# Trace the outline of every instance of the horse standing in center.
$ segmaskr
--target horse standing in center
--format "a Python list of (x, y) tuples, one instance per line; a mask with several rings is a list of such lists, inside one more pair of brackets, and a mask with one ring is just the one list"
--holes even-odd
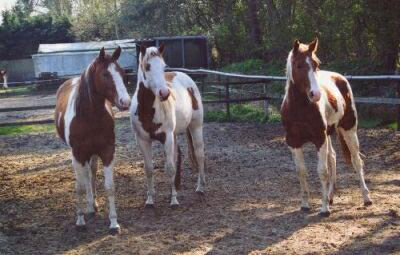
[(162, 56), (164, 49), (164, 44), (158, 48), (141, 45), (140, 49), (137, 87), (133, 97), (130, 111), (132, 126), (136, 134), (139, 147), (144, 157), (144, 167), (147, 179), (147, 194), (146, 207), (154, 207), (154, 194), (155, 196), (152, 156), (152, 141), (160, 141), (164, 146), (166, 160), (165, 169), (172, 187), (170, 207), (175, 207), (179, 205), (177, 198), (177, 190), (180, 186), (181, 172), (181, 155), (177, 140), (177, 135), (186, 131), (188, 145), (189, 157), (194, 168), (199, 171), (196, 193), (203, 194), (205, 182), (204, 163), (203, 120), (203, 108), (200, 93), (194, 81), (186, 74), (179, 72), (164, 72), (166, 65)]
[(86, 193), (88, 215), (94, 214), (97, 208), (95, 182), (96, 182), (97, 161), (100, 157), (104, 167), (105, 189), (109, 203), (110, 233), (119, 233), (120, 227), (117, 221), (117, 215), (115, 205), (115, 191), (113, 177), (113, 165), (115, 153), (115, 136), (112, 104), (114, 104), (121, 110), (129, 109), (130, 99), (123, 81), (124, 72), (117, 62), (122, 49), (118, 47), (111, 56), (105, 54), (104, 47), (100, 52), (99, 56), (90, 64), (80, 77), (68, 80), (57, 90), (57, 100), (55, 114), (56, 127), (59, 136), (72, 150), (72, 164), (75, 171), (76, 179), (77, 205), (77, 220), (76, 225), (78, 229), (85, 226), (84, 211), (84, 197)]
[(357, 133), (357, 114), (350, 84), (343, 76), (337, 73), (319, 70), (319, 61), (316, 55), (318, 40), (316, 39), (310, 45), (302, 44), (296, 40), (287, 60), (287, 79), (286, 92), (281, 109), (282, 119), (286, 134), (286, 141), (292, 153), (300, 181), (302, 201), (301, 207), (305, 212), (310, 210), (308, 199), (309, 193), (306, 178), (306, 170), (302, 147), (305, 143), (310, 142), (314, 144), (318, 151), (318, 172), (322, 185), (322, 201), (321, 216), (330, 216), (329, 204), (333, 204), (333, 198), (336, 185), (336, 154), (332, 146), (331, 135), (336, 128), (347, 164), (352, 164), (359, 178), (365, 206), (372, 204), (364, 177), (363, 162), (360, 157), (359, 144)]

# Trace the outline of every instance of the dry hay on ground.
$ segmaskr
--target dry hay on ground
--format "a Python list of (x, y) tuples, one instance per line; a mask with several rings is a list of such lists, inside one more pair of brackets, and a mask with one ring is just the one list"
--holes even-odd
[(102, 171), (98, 173), (100, 213), (88, 223), (88, 232), (80, 233), (75, 230), (75, 205), (74, 178), (68, 150), (54, 134), (25, 135), (12, 137), (0, 137), (0, 254), (396, 254), (400, 254), (400, 208), (400, 153), (399, 148), (400, 136), (393, 131), (381, 129), (359, 131), (362, 151), (366, 156), (366, 178), (374, 204), (364, 209), (357, 179), (353, 171), (345, 166), (338, 150), (338, 193), (329, 218), (318, 217), (320, 202), (320, 185), (316, 169), (316, 153), (312, 146), (306, 147), (306, 161), (309, 168), (309, 182), (311, 189), (312, 211), (309, 215), (300, 211), (299, 184), (292, 160), (283, 138), (283, 131), (280, 125), (230, 124), (205, 124), (205, 132), (207, 171), (207, 190), (206, 201), (201, 201), (194, 192), (196, 174), (191, 171), (186, 162), (183, 179), (183, 190), (179, 192), (180, 209), (174, 210), (169, 208), (169, 185), (162, 170), (163, 154), (159, 145), (155, 145), (156, 185), (156, 210), (143, 209), (146, 191), (142, 159), (135, 144), (127, 119), (118, 128), (117, 161), (115, 167), (115, 179), (117, 190), (117, 206), (122, 232), (119, 236), (108, 236), (108, 220), (103, 186)]

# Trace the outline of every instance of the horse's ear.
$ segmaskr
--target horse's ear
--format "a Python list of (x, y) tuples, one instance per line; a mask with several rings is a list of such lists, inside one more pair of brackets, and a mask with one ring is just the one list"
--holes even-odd
[(143, 44), (139, 45), (140, 49), (140, 53), (142, 54), (142, 59), (144, 57), (146, 53), (147, 45), (145, 43), (141, 43)]
[(165, 44), (163, 43), (161, 43), (159, 49), (158, 49), (161, 55), (162, 55), (165, 49)]
[(113, 62), (117, 61), (119, 59), (121, 52), (121, 47), (119, 46), (113, 53), (111, 58)]
[(314, 53), (317, 51), (318, 47), (318, 39), (317, 37), (313, 40), (314, 41), (310, 43), (309, 48), (309, 52)]
[(102, 49), (100, 51), (99, 56), (98, 56), (100, 60), (104, 60), (105, 56), (105, 50), (103, 46)]
[(293, 52), (296, 53), (297, 53), (297, 52), (299, 48), (300, 44), (299, 40), (296, 39), (293, 44)]

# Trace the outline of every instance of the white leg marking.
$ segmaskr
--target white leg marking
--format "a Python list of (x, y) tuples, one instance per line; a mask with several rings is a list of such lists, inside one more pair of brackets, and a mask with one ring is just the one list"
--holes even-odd
[(324, 143), (319, 150), (318, 155), (319, 156), (318, 163), (318, 173), (321, 181), (322, 187), (322, 202), (321, 213), (330, 213), (328, 199), (328, 184), (329, 180), (328, 165), (328, 145), (326, 137)]
[(152, 143), (153, 142), (144, 140), (139, 137), (137, 137), (137, 142), (138, 140), (139, 147), (144, 157), (144, 168), (146, 176), (147, 182), (147, 199), (145, 205), (150, 206), (154, 205), (154, 197), (155, 193), (154, 182), (154, 178), (153, 174), (154, 172), (152, 158)]
[(84, 211), (83, 209), (84, 205), (85, 189), (87, 181), (88, 174), (88, 170), (85, 166), (80, 163), (73, 157), (72, 158), (72, 164), (75, 172), (76, 180), (75, 184), (77, 197), (77, 220), (76, 225), (79, 226), (84, 226), (85, 224), (84, 215)]
[(364, 168), (363, 170), (364, 165), (363, 161), (360, 156), (359, 145), (359, 143), (357, 135), (356, 130), (352, 129), (347, 131), (340, 129), (340, 132), (342, 132), (345, 141), (351, 153), (351, 159), (354, 170), (357, 172), (359, 180), (364, 202), (364, 204), (371, 204), (371, 200), (369, 196), (369, 191), (365, 182), (364, 173)]
[(336, 187), (336, 179), (337, 181), (336, 172), (336, 153), (332, 145), (331, 137), (328, 136), (328, 153), (329, 173), (329, 178), (330, 176), (329, 186), (328, 197), (330, 205), (332, 202), (333, 204), (333, 198)]
[(175, 149), (174, 136), (172, 132), (166, 134), (166, 140), (164, 146), (165, 153), (166, 157), (165, 170), (168, 176), (169, 180), (171, 184), (171, 206), (178, 205), (179, 205), (179, 203), (177, 199), (177, 193), (175, 185), (176, 166), (175, 157)]
[(309, 201), (308, 202), (309, 196), (309, 190), (307, 180), (307, 170), (305, 165), (304, 158), (303, 149), (301, 148), (293, 149), (289, 147), (291, 150), (294, 162), (295, 162), (296, 170), (298, 172), (301, 189), (301, 208), (306, 210), (310, 208)]
[(196, 169), (199, 171), (198, 176), (196, 191), (197, 192), (198, 192), (204, 193), (205, 183), (204, 159), (205, 160), (204, 154), (204, 150), (203, 133), (202, 126), (198, 126), (200, 127), (190, 128), (190, 132), (192, 136), (193, 145), (194, 147), (194, 155), (196, 159), (198, 166), (199, 169)]
[(115, 202), (115, 190), (113, 178), (113, 162), (111, 162), (109, 166), (104, 166), (105, 190), (108, 197), (109, 205), (109, 213), (110, 225), (110, 229), (116, 229), (120, 228), (120, 227), (117, 221), (117, 216)]

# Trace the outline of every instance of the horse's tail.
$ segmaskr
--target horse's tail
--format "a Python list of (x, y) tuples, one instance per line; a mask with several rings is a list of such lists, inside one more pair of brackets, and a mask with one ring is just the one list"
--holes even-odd
[(181, 171), (182, 165), (182, 155), (181, 150), (178, 144), (176, 142), (177, 150), (177, 155), (176, 168), (175, 181), (174, 179), (175, 188), (178, 190), (180, 190), (181, 186), (181, 177), (182, 169)]
[(338, 131), (338, 140), (339, 140), (341, 145), (342, 151), (346, 164), (351, 165), (351, 153), (347, 144), (345, 140), (344, 139), (342, 132), (341, 133), (339, 129)]
[(198, 171), (198, 163), (195, 154), (194, 149), (195, 151), (194, 147), (192, 135), (189, 129), (187, 129), (186, 132), (188, 147), (188, 154), (192, 169), (194, 169)]

